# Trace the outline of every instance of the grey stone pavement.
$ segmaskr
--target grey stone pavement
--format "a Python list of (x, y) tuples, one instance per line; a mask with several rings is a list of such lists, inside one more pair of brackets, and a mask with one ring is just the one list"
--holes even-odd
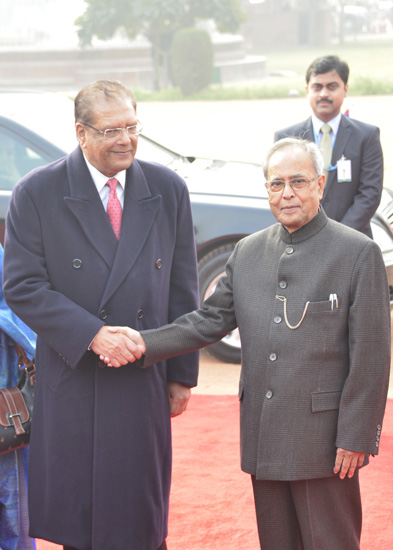
[[(159, 102), (141, 102), (138, 106), (138, 116), (144, 126), (145, 134), (181, 154), (227, 160), (261, 163), (265, 153), (272, 142), (274, 131), (307, 118), (310, 114), (310, 109), (306, 98), (288, 98), (271, 100), (228, 101), (215, 102), (211, 101)], [(354, 118), (380, 126), (385, 163), (385, 185), (393, 190), (393, 100), (393, 96), (349, 97), (345, 101), (343, 110), (349, 109), (349, 115)], [(193, 390), (193, 394), (237, 394), (240, 369), (239, 365), (225, 364), (213, 358), (204, 350), (201, 357), (199, 386)], [(393, 398), (393, 371), (392, 373), (389, 397)]]

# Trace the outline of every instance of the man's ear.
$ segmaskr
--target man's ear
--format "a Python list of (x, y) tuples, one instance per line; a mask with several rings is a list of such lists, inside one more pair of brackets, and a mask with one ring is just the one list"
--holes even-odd
[(326, 181), (326, 177), (325, 174), (323, 174), (318, 177), (317, 186), (318, 184), (318, 191), (319, 199), (321, 200), (323, 196), (324, 189)]
[(80, 123), (76, 123), (75, 127), (76, 131), (76, 136), (82, 148), (84, 146), (86, 139), (86, 129), (84, 125)]

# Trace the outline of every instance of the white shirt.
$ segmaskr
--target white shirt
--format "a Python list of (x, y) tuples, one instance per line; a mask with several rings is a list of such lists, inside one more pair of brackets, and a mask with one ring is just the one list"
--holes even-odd
[[(312, 123), (314, 131), (315, 142), (319, 145), (322, 137), (321, 127), (326, 123), (319, 119), (312, 113)], [(327, 123), (332, 129), (331, 134), (333, 148), (337, 134), (341, 119), (342, 114), (340, 113)]]
[[(105, 210), (106, 212), (108, 201), (110, 188), (106, 184), (109, 178), (96, 169), (87, 159), (85, 155), (84, 156), (85, 160), (90, 173), (93, 180), (95, 184)], [(112, 176), (118, 180), (116, 192), (122, 208), (124, 207), (124, 198), (126, 175), (126, 171), (125, 170), (118, 172), (116, 175)]]

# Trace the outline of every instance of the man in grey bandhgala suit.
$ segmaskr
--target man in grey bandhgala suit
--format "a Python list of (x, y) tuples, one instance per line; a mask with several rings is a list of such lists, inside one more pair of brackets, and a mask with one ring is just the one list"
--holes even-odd
[[(359, 550), (362, 517), (358, 469), (369, 462), (369, 456), (378, 454), (380, 437), (387, 393), (390, 363), (390, 314), (388, 284), (381, 252), (377, 244), (364, 235), (328, 218), (319, 204), (325, 180), (320, 152), (315, 144), (293, 138), (277, 142), (268, 153), (265, 169), (270, 206), (279, 223), (239, 241), (228, 262), (225, 275), (218, 284), (215, 292), (198, 311), (193, 312), (158, 330), (142, 331), (146, 349), (145, 367), (159, 359), (207, 346), (239, 326), (242, 344), (242, 365), (239, 390), (241, 431), (241, 468), (252, 476), (260, 542), (262, 550)], [(117, 328), (139, 343), (143, 352), (144, 345), (140, 335), (131, 329)]]

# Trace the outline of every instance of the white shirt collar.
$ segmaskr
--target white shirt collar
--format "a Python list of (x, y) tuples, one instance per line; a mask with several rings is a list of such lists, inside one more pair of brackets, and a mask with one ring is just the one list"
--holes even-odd
[[(341, 119), (342, 115), (340, 112), (337, 116), (327, 122), (331, 127), (334, 138), (337, 134)], [(313, 114), (312, 115), (312, 122), (314, 130), (316, 136), (318, 136), (321, 130), (322, 125), (326, 122), (322, 121)]]
[[(85, 160), (90, 173), (93, 180), (100, 195), (107, 182), (109, 178), (103, 174), (92, 165), (87, 159), (85, 155), (84, 156)], [(126, 170), (123, 170), (112, 176), (117, 179), (123, 190), (125, 189), (126, 175)]]

